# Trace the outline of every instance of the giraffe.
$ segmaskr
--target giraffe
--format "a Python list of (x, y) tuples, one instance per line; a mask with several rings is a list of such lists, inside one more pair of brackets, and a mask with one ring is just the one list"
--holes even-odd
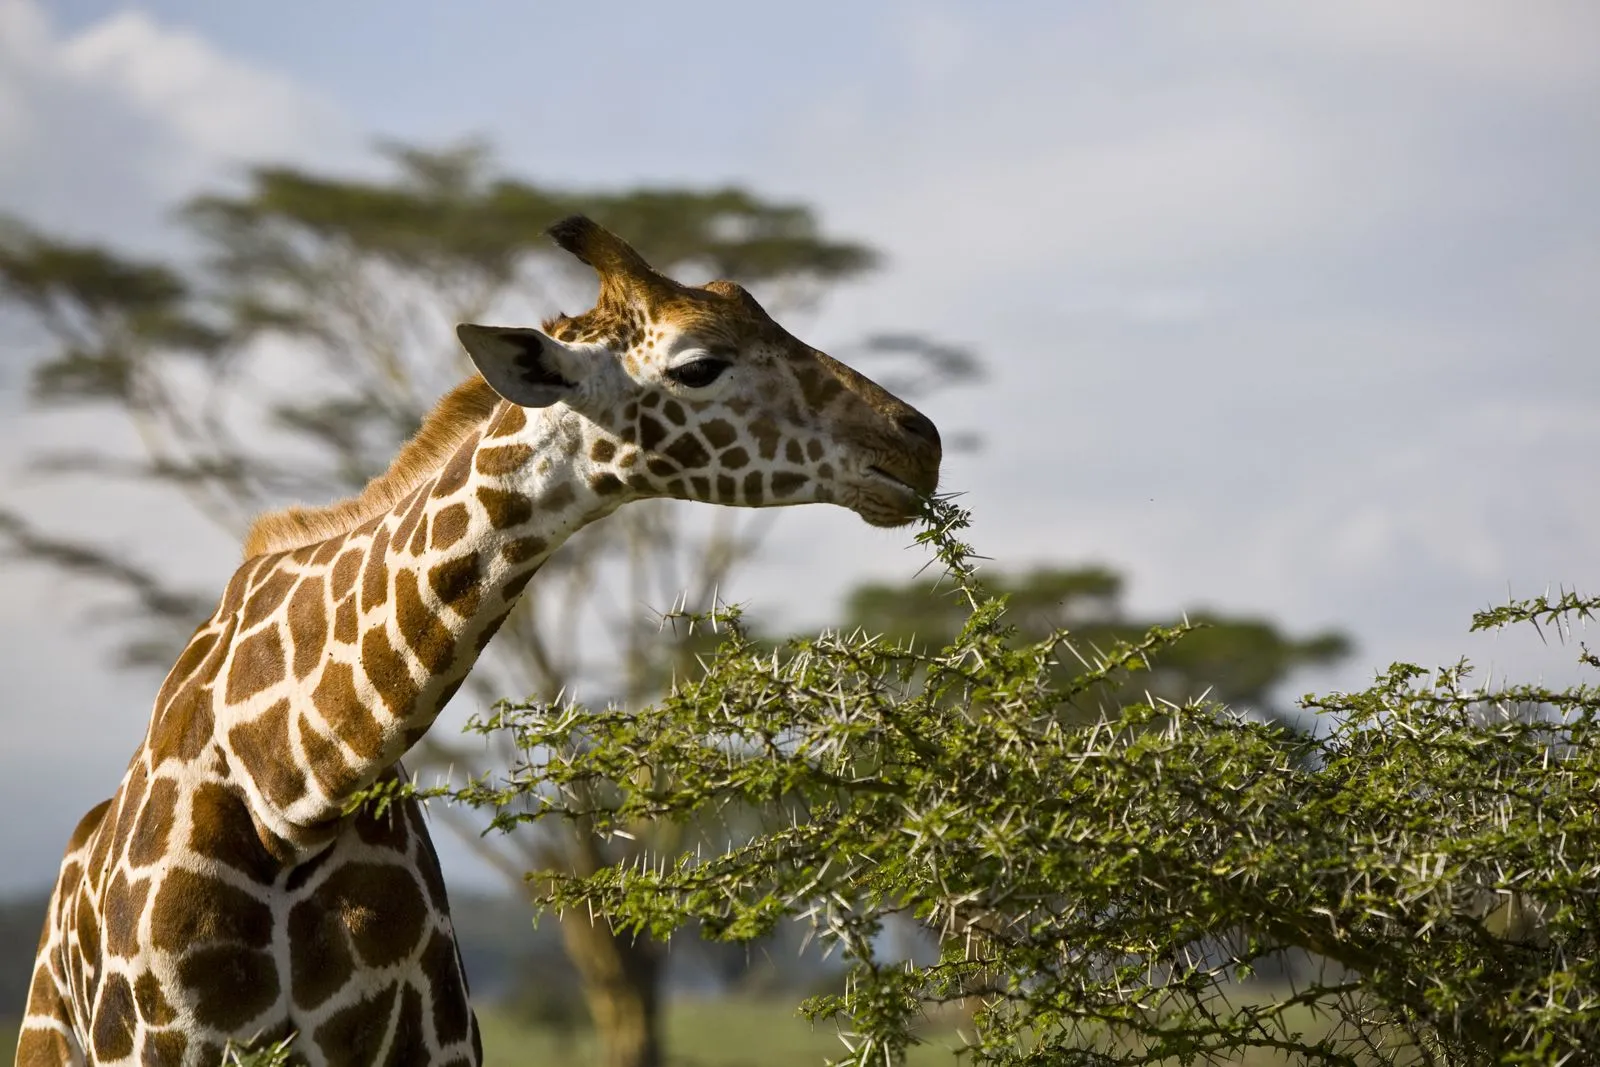
[(599, 298), (588, 313), (550, 317), (540, 329), (461, 324), (456, 332), (477, 373), (444, 396), (386, 470), (354, 497), (324, 508), (296, 507), (259, 517), (245, 539), (243, 562), (159, 689), (148, 731), (113, 797), (89, 811), (70, 838), (43, 930), (17, 1055), (17, 1064), (217, 1064), (227, 1041), (289, 1040), (296, 1061), (311, 1064), (478, 1064), (482, 1054), (438, 862), (418, 804), (406, 799), (381, 816), (346, 804), (356, 790), (403, 774), (398, 761), (428, 730), (542, 563), (575, 531), (634, 499), (673, 498), (748, 507), (835, 502), (876, 526), (903, 526), (937, 484), (942, 448), (933, 422), (868, 379), (788, 334), (735, 282), (686, 287), (653, 270), (627, 243), (578, 215), (551, 226), (548, 235), (598, 274)]

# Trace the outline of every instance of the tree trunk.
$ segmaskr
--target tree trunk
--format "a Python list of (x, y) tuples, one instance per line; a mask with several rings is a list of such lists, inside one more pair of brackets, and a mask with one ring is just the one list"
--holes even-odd
[(645, 935), (638, 938), (614, 934), (603, 920), (591, 921), (587, 915), (574, 911), (563, 916), (560, 924), (567, 953), (582, 977), (583, 992), (600, 1044), (599, 1067), (659, 1067), (662, 1058), (659, 1025), (659, 1000), (660, 946)]

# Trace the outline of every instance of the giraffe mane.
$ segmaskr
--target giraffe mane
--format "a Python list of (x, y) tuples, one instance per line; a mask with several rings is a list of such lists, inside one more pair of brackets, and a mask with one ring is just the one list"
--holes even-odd
[(345, 533), (376, 515), (389, 511), (453, 455), (460, 443), (483, 426), (501, 399), (481, 376), (475, 375), (446, 393), (424, 418), (418, 431), (404, 444), (386, 470), (374, 478), (356, 495), (322, 507), (293, 506), (259, 515), (247, 531), (242, 549), (246, 558), (304, 547)]

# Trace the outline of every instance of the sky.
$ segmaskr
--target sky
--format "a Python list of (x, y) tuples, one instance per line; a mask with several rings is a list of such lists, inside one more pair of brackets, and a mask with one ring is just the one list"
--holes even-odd
[[(510, 4), (356, 0), (332, 5), (0, 0), (0, 209), (50, 231), (136, 250), (172, 249), (171, 207), (187, 195), (233, 183), (251, 160), (376, 174), (375, 138), (441, 145), (484, 136), (507, 171), (541, 182), (584, 187), (733, 182), (814, 205), (827, 232), (881, 248), (884, 268), (829, 299), (805, 331), (824, 350), (873, 330), (915, 330), (974, 348), (988, 364), (987, 380), (923, 405), (943, 430), (980, 433), (984, 448), (948, 458), (944, 480), (976, 513), (973, 542), (1000, 567), (1101, 562), (1126, 574), (1130, 609), (1156, 615), (1200, 607), (1271, 616), (1294, 634), (1339, 626), (1358, 642), (1350, 662), (1292, 685), (1358, 687), (1392, 659), (1445, 664), (1466, 653), (1494, 672), (1561, 679), (1572, 653), (1523, 636), (1466, 634), (1472, 610), (1561, 585), (1600, 590), (1600, 355), (1600, 8), (1586, 0), (1160, 4), (907, 2)], [(46, 886), (76, 818), (112, 790), (143, 731), (159, 677), (113, 669), (107, 606), (55, 577), (0, 563), (0, 812), (0, 893)], [(30, 414), (24, 389), (33, 349), (13, 322), (0, 344), (0, 496), (49, 529), (107, 538), (146, 562), (221, 592), (238, 548), (171, 498), (55, 479), (27, 469), (30, 451), (91, 440), (133, 450), (133, 433), (103, 414)], [(737, 592), (757, 610), (796, 622), (824, 621), (854, 582), (909, 578), (923, 563), (904, 532), (870, 530), (838, 508), (788, 511)], [(448, 845), (452, 878), (478, 877)]]

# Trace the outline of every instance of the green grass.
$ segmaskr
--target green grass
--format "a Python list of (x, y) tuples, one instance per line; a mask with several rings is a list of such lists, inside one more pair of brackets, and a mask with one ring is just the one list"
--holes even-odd
[[(667, 1067), (817, 1067), (845, 1053), (831, 1023), (812, 1025), (798, 1015), (791, 1001), (720, 1000), (679, 1000), (668, 1008), (666, 1024)], [(565, 1038), (547, 1026), (524, 1023), (491, 1009), (478, 1012), (484, 1037), (486, 1067), (520, 1067), (525, 1064), (558, 1063), (579, 1067), (594, 1062), (594, 1034), (583, 1030)], [(954, 1029), (931, 1029), (908, 1059), (908, 1067), (952, 1067), (959, 1062), (952, 1051), (961, 1041)], [(0, 1065), (13, 1061), (18, 1028), (15, 1020), (0, 1020)], [(1275, 1054), (1253, 1052), (1236, 1061), (1245, 1067), (1266, 1067), (1286, 1062)], [(1308, 1015), (1306, 1029), (1316, 1031), (1322, 1028)]]
[[(792, 1004), (735, 1000), (682, 1001), (669, 1008), (667, 1022), (668, 1067), (820, 1067), (828, 1057), (840, 1057), (844, 1051), (830, 1023), (813, 1027), (796, 1013)], [(535, 1063), (563, 1063), (577, 1067), (593, 1061), (593, 1033), (582, 1030), (566, 1041), (548, 1027), (521, 1023), (491, 1009), (480, 1011), (487, 1067), (515, 1067)], [(932, 1046), (917, 1049), (907, 1067), (929, 1067), (956, 1063), (951, 1053)], [(0, 1064), (10, 1064), (14, 1058), (18, 1027), (14, 1020), (0, 1020)], [(931, 1042), (949, 1045), (957, 1040), (953, 1032), (930, 1035)]]
[[(798, 1015), (793, 1003), (727, 999), (679, 1001), (668, 1008), (666, 1023), (667, 1067), (819, 1067), (829, 1058), (840, 1058), (846, 1051), (832, 1023), (813, 1025)], [(491, 1011), (480, 1011), (486, 1067), (519, 1067), (524, 1064), (549, 1062), (579, 1065), (594, 1062), (593, 1033), (582, 1030), (564, 1043), (548, 1029), (521, 1023)], [(954, 1031), (944, 1030), (926, 1034), (926, 1044), (912, 1051), (907, 1067), (943, 1067), (957, 1062), (951, 1050), (960, 1041)]]

